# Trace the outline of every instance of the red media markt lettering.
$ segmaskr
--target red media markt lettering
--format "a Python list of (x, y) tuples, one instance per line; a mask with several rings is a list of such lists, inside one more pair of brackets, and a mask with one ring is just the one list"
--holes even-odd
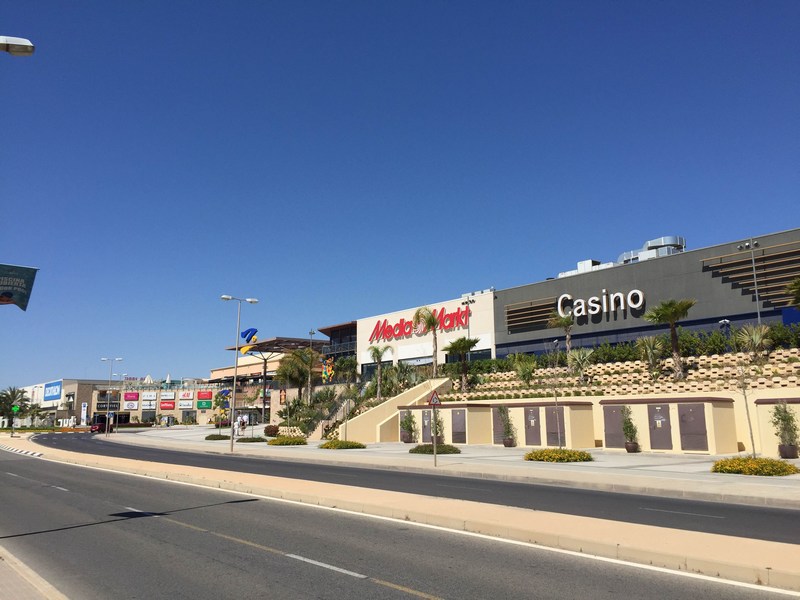
[[(388, 341), (394, 339), (408, 337), (415, 333), (422, 335), (428, 332), (427, 330), (419, 328), (415, 330), (412, 320), (408, 320), (401, 318), (396, 324), (390, 324), (387, 319), (377, 321), (369, 340), (373, 342), (383, 339)], [(458, 308), (456, 311), (448, 313), (444, 307), (439, 310), (433, 310), (433, 314), (437, 317), (439, 330), (445, 331), (460, 327), (464, 328), (468, 327), (469, 323), (470, 312), (469, 308)]]

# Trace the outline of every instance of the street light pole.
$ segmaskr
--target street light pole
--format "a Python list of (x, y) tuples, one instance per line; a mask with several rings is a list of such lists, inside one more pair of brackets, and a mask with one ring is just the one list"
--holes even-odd
[[(120, 378), (119, 399), (119, 407), (117, 413), (117, 425), (119, 425), (119, 421), (120, 419), (119, 414), (123, 408), (123, 396), (124, 378), (128, 374), (124, 373), (119, 374), (115, 373), (114, 376), (118, 376)], [(119, 426), (116, 431), (119, 432)]]
[(557, 430), (557, 436), (559, 449), (562, 447), (561, 428), (558, 399), (558, 386), (559, 380), (557, 375), (558, 363), (558, 356), (559, 340), (557, 339), (553, 341), (553, 369), (554, 383), (553, 387), (554, 393), (554, 400)]
[(259, 299), (253, 298), (240, 298), (229, 295), (220, 295), (221, 300), (226, 301), (234, 300), (238, 302), (237, 311), (237, 315), (235, 339), (235, 351), (234, 374), (233, 388), (230, 411), (230, 451), (234, 452), (234, 425), (236, 401), (236, 393), (238, 373), (239, 337), (241, 309), (242, 302), (253, 304), (257, 303)]
[(29, 56), (33, 54), (35, 47), (28, 39), (8, 36), (4, 36), (0, 35), (0, 50), (8, 53), (14, 56)]
[(750, 238), (750, 240), (737, 246), (738, 251), (749, 250), (750, 254), (752, 271), (754, 283), (755, 298), (756, 302), (757, 320), (758, 325), (761, 325), (760, 301), (754, 256), (754, 249), (759, 246), (759, 242)]
[(118, 357), (116, 358), (104, 357), (99, 360), (109, 363), (109, 377), (108, 390), (106, 396), (106, 404), (105, 435), (108, 436), (109, 432), (109, 415), (111, 403), (111, 395), (113, 371), (114, 363), (123, 361), (123, 358)]
[(313, 336), (316, 332), (312, 328), (309, 332), (310, 341), (309, 344), (309, 360), (308, 383), (307, 402), (310, 407), (311, 404), (311, 383), (312, 379), (313, 357)]

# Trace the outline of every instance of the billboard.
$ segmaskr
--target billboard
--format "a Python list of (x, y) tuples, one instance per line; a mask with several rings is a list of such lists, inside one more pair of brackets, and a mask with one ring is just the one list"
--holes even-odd
[(56, 401), (61, 399), (62, 391), (62, 380), (45, 384), (44, 393), (44, 401)]
[(34, 268), (11, 265), (0, 264), (0, 305), (5, 304), (15, 304), (24, 311), (26, 311), (33, 285), (38, 269)]

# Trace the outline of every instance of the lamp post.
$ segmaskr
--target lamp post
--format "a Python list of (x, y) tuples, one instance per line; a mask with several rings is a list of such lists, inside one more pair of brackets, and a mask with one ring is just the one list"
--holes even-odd
[(309, 362), (308, 381), (308, 385), (307, 402), (310, 407), (311, 403), (311, 383), (312, 379), (313, 357), (313, 336), (316, 332), (312, 328), (309, 332), (309, 336), (310, 340), (309, 345)]
[[(460, 305), (468, 307), (466, 309), (468, 313), (467, 316), (467, 321), (468, 333), (467, 338), (471, 338), (470, 332), (471, 318), (471, 310), (470, 305), (475, 303), (477, 301), (473, 298), (468, 298), (460, 303), (462, 304)], [(471, 351), (468, 351), (467, 356), (467, 363), (471, 362)]]
[(719, 320), (720, 327), (724, 336), (726, 340), (725, 345), (725, 351), (729, 351), (730, 324), (730, 320), (726, 319)]
[(28, 39), (8, 36), (0, 36), (0, 50), (8, 53), (14, 56), (29, 56), (33, 54), (35, 47)]
[[(123, 397), (124, 377), (128, 375), (125, 373), (115, 373), (113, 374), (115, 377), (119, 377), (120, 382), (119, 391), (120, 396), (119, 397), (119, 406), (117, 414), (117, 425), (119, 425), (119, 418), (120, 420), (119, 414), (123, 408)], [(119, 426), (116, 431), (119, 432)]]
[(234, 425), (236, 401), (236, 393), (238, 373), (239, 337), (241, 306), (242, 302), (246, 302), (252, 304), (258, 303), (258, 299), (254, 298), (240, 298), (229, 295), (220, 295), (221, 300), (226, 301), (234, 300), (238, 303), (237, 310), (237, 315), (235, 339), (235, 351), (234, 374), (233, 388), (230, 411), (230, 451), (234, 452)]
[(552, 341), (553, 347), (553, 364), (554, 386), (553, 384), (555, 411), (557, 428), (557, 436), (559, 449), (562, 447), (561, 428), (558, 399), (558, 382), (559, 382), (557, 374), (558, 364), (558, 356), (559, 340), (557, 339)]
[(118, 357), (116, 358), (104, 357), (99, 360), (109, 363), (109, 378), (108, 389), (106, 397), (107, 403), (105, 425), (105, 435), (108, 436), (109, 432), (109, 415), (111, 403), (111, 398), (112, 380), (114, 363), (123, 361), (123, 358)]
[(750, 254), (752, 271), (754, 283), (755, 298), (756, 302), (757, 319), (758, 325), (761, 325), (760, 302), (754, 255), (754, 249), (759, 246), (759, 242), (750, 238), (750, 240), (736, 246), (739, 251), (749, 250)]

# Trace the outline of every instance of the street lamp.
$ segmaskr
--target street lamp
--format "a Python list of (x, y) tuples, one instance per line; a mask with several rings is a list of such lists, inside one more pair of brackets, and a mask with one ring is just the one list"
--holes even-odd
[[(127, 373), (123, 373), (119, 374), (117, 373), (112, 374), (116, 377), (119, 377), (120, 381), (119, 392), (120, 395), (119, 400), (119, 406), (117, 416), (117, 425), (119, 425), (119, 414), (123, 408), (123, 395), (124, 379), (127, 375)], [(119, 426), (116, 431), (119, 432)]]
[(316, 332), (312, 328), (309, 332), (310, 341), (309, 344), (309, 360), (308, 383), (308, 405), (311, 406), (311, 383), (312, 379), (313, 357), (313, 336)]
[(0, 36), (0, 50), (8, 53), (14, 56), (29, 56), (33, 54), (35, 48), (33, 43), (26, 39), (22, 38), (7, 36)]
[(236, 393), (238, 373), (239, 337), (241, 306), (242, 302), (246, 302), (252, 304), (258, 303), (258, 299), (254, 298), (240, 298), (229, 295), (220, 295), (221, 300), (226, 301), (234, 300), (238, 302), (235, 341), (235, 352), (234, 375), (233, 388), (230, 411), (230, 451), (234, 452), (234, 426), (236, 399)]
[(123, 361), (123, 358), (118, 357), (114, 358), (104, 357), (99, 360), (109, 363), (109, 379), (107, 397), (106, 396), (107, 403), (105, 425), (105, 433), (108, 437), (109, 429), (109, 413), (111, 405), (111, 394), (113, 370), (114, 363)]
[(753, 276), (756, 305), (757, 315), (757, 321), (759, 325), (761, 325), (760, 302), (754, 255), (754, 249), (759, 246), (759, 242), (750, 238), (750, 240), (736, 246), (739, 251), (749, 250), (750, 254), (752, 271)]
[(552, 343), (553, 347), (553, 366), (554, 386), (553, 384), (555, 411), (557, 428), (557, 435), (559, 450), (562, 446), (561, 427), (558, 399), (558, 385), (559, 381), (557, 373), (558, 365), (558, 358), (559, 340), (555, 339)]

